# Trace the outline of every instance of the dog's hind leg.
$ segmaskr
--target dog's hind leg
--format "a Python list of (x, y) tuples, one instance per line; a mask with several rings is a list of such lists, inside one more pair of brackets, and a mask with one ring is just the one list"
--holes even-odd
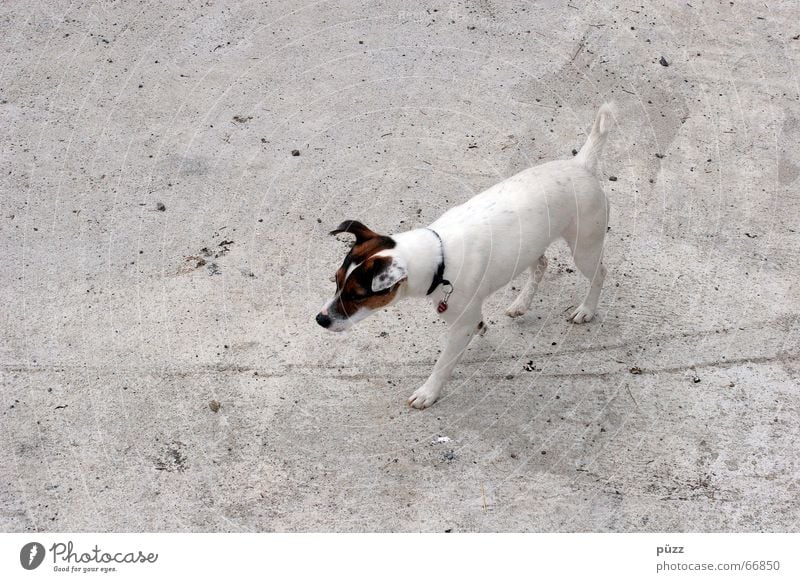
[(543, 254), (528, 270), (530, 274), (529, 279), (524, 287), (513, 303), (506, 309), (506, 314), (510, 317), (518, 317), (524, 314), (530, 309), (532, 302), (534, 296), (542, 279), (548, 264), (546, 257)]
[(602, 263), (603, 246), (606, 227), (606, 220), (587, 220), (581, 225), (582, 229), (572, 224), (564, 233), (564, 237), (572, 252), (573, 258), (577, 267), (590, 283), (589, 291), (581, 304), (573, 312), (567, 320), (577, 324), (588, 322), (594, 317), (607, 270)]

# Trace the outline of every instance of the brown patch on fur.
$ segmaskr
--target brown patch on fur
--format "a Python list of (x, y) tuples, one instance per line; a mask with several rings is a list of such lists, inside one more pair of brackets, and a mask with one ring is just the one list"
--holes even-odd
[(348, 233), (353, 234), (356, 238), (356, 242), (360, 243), (372, 238), (380, 236), (360, 222), (352, 220), (346, 220), (328, 234), (335, 235), (342, 233)]
[[(390, 237), (377, 234), (358, 221), (345, 221), (330, 234), (351, 233), (356, 236), (356, 241), (351, 248), (342, 265), (336, 272), (336, 280), (337, 290), (341, 290), (344, 284), (348, 268), (353, 264), (365, 263), (367, 259), (376, 253), (394, 248), (397, 244)], [(357, 270), (364, 268), (365, 264)]]
[(391, 238), (383, 236), (378, 235), (361, 243), (354, 244), (345, 259), (342, 265), (336, 272), (336, 279), (337, 289), (341, 289), (344, 283), (348, 268), (353, 264), (363, 263), (370, 257), (376, 253), (394, 248), (395, 243)]
[(353, 271), (346, 281), (343, 280), (347, 267), (343, 266), (337, 273), (337, 286), (340, 290), (339, 297), (335, 305), (335, 310), (345, 317), (350, 317), (360, 309), (365, 308), (372, 310), (378, 309), (390, 303), (394, 298), (399, 287), (399, 283), (384, 291), (372, 292), (372, 280), (391, 264), (391, 258), (384, 256), (370, 256), (364, 260), (362, 264)]

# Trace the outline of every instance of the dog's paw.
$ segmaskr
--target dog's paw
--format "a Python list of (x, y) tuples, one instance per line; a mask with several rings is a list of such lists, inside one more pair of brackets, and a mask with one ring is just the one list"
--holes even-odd
[(506, 315), (512, 318), (520, 317), (525, 314), (528, 310), (522, 304), (515, 301), (509, 306), (505, 312)]
[(582, 304), (572, 313), (568, 320), (576, 324), (586, 323), (592, 320), (595, 312)]
[(413, 408), (422, 409), (429, 407), (437, 401), (441, 390), (431, 388), (425, 385), (414, 391), (408, 400), (408, 404)]

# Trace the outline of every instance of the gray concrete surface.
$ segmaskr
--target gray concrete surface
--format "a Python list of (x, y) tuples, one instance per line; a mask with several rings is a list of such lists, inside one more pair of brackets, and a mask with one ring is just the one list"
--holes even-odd
[[(798, 230), (800, 13), (796, 2), (414, 2), (346, 2), (45, 3), (8, 1), (0, 7), (2, 146), (0, 245), (3, 257), (0, 417), (0, 529), (4, 531), (763, 531), (798, 531), (799, 409), (798, 392)], [(586, 288), (561, 245), (548, 252), (551, 264), (532, 313), (514, 322), (502, 314), (514, 291), (502, 289), (486, 307), (491, 332), (473, 343), (442, 401), (424, 413), (406, 408), (405, 399), (425, 378), (436, 357), (443, 327), (425, 303), (408, 303), (367, 320), (346, 337), (327, 335), (312, 321), (347, 246), (324, 233), (345, 218), (358, 218), (385, 234), (427, 224), (451, 205), (538, 161), (564, 157), (582, 144), (598, 105), (616, 99), (621, 116), (601, 165), (613, 207), (607, 251), (608, 279), (596, 322), (574, 327), (564, 319)]]

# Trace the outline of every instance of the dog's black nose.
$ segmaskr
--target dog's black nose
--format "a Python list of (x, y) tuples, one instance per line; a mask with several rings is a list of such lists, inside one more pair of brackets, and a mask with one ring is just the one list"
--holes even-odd
[(319, 312), (316, 317), (317, 323), (324, 328), (328, 328), (331, 325), (332, 321), (330, 317)]

